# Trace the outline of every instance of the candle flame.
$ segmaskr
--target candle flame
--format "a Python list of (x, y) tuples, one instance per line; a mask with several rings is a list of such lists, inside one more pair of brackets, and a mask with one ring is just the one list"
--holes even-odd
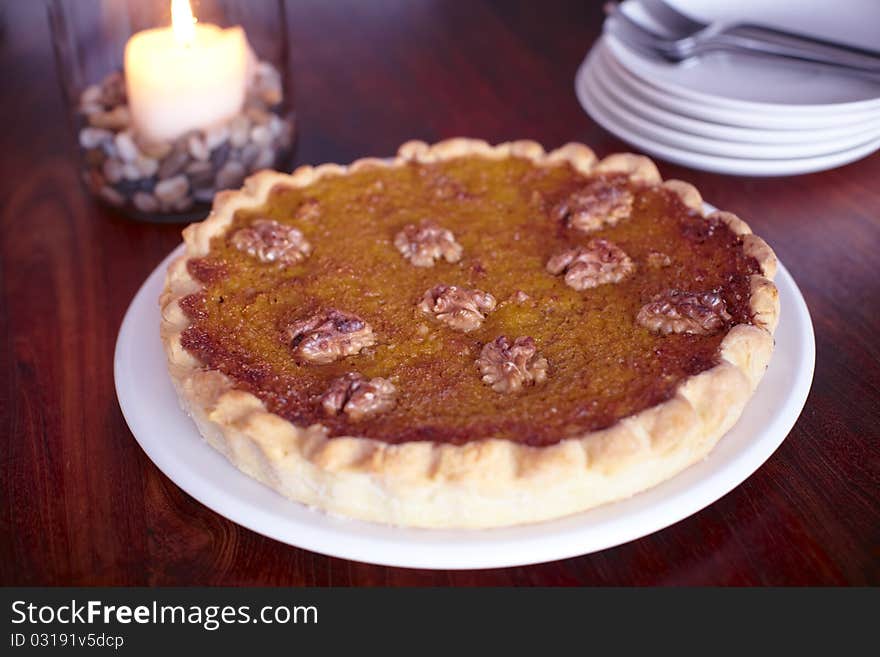
[(193, 43), (195, 35), (195, 25), (197, 21), (193, 14), (189, 0), (171, 0), (171, 5), (172, 25), (175, 37), (178, 43), (183, 46), (189, 46)]

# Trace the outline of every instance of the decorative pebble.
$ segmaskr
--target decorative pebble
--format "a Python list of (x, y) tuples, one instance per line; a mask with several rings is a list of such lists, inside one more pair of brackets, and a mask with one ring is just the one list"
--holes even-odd
[(250, 134), (250, 123), (246, 116), (240, 115), (232, 120), (230, 124), (230, 142), (233, 147), (238, 148), (242, 148), (248, 141)]
[(267, 62), (259, 62), (255, 68), (255, 79), (254, 83), (258, 97), (267, 105), (271, 107), (280, 103), (283, 97), (281, 80), (277, 70)]
[(251, 140), (259, 146), (264, 146), (270, 143), (272, 139), (272, 135), (268, 127), (264, 125), (258, 125), (253, 128), (251, 132)]
[(79, 142), (82, 147), (86, 149), (95, 148), (104, 141), (112, 139), (113, 135), (110, 131), (104, 129), (89, 127), (81, 130), (79, 134)]
[(126, 180), (133, 181), (137, 181), (143, 177), (140, 171), (135, 163), (131, 162), (127, 162), (122, 165), (122, 172), (123, 176)]
[(133, 130), (123, 76), (119, 71), (108, 76), (101, 83), (89, 86), (80, 94), (78, 106), (80, 125), (78, 137), (82, 151), (83, 179), (89, 190), (107, 203), (119, 207), (127, 205), (145, 214), (189, 212), (196, 204), (209, 203), (218, 190), (239, 187), (248, 174), (260, 169), (272, 167), (293, 141), (293, 115), (281, 114), (282, 91), (281, 76), (269, 62), (256, 62), (241, 113), (226, 123), (190, 132), (170, 142), (146, 142)]
[(194, 202), (193, 197), (186, 196), (170, 204), (172, 210), (176, 212), (183, 212), (189, 209), (193, 206)]
[(215, 186), (217, 190), (233, 188), (239, 187), (242, 183), (246, 172), (245, 168), (240, 162), (234, 161), (229, 161), (221, 168), (216, 177)]
[(258, 170), (270, 168), (273, 166), (275, 158), (275, 151), (271, 148), (267, 147), (262, 149), (253, 164), (253, 168)]
[(222, 144), (211, 152), (211, 163), (214, 169), (219, 170), (226, 162), (232, 151), (232, 147), (228, 141)]
[(127, 162), (132, 162), (136, 160), (140, 154), (138, 149), (130, 132), (125, 131), (117, 133), (114, 142), (118, 153), (121, 159)]
[(102, 92), (100, 85), (91, 85), (82, 92), (80, 99), (80, 106), (101, 106)]
[(190, 177), (191, 186), (195, 188), (200, 187), (205, 187), (210, 185), (214, 178), (214, 165), (210, 162), (204, 162), (196, 161), (187, 166), (185, 170), (186, 174)]
[(118, 152), (113, 138), (110, 138), (100, 144), (100, 148), (105, 154), (107, 158), (115, 159), (119, 159)]
[(136, 192), (133, 197), (133, 203), (138, 210), (145, 213), (152, 213), (159, 210), (160, 205), (155, 196), (145, 192)]
[(282, 99), (282, 92), (280, 88), (268, 87), (261, 92), (261, 98), (268, 106), (274, 106), (280, 103)]
[(112, 187), (108, 186), (105, 186), (100, 189), (99, 194), (100, 198), (101, 198), (112, 205), (117, 207), (123, 205), (125, 201), (125, 197)]
[(263, 109), (257, 106), (246, 109), (245, 114), (254, 124), (260, 125), (264, 125), (268, 123), (271, 115)]
[(204, 134), (204, 142), (209, 151), (213, 151), (227, 141), (230, 135), (230, 128), (224, 125), (210, 129)]
[(175, 148), (161, 163), (158, 170), (158, 177), (161, 179), (171, 178), (181, 172), (189, 161), (188, 151), (181, 148)]
[(188, 150), (191, 156), (197, 160), (204, 161), (208, 160), (210, 155), (210, 151), (203, 139), (197, 135), (192, 135), (188, 140)]
[(130, 115), (127, 106), (118, 106), (113, 109), (108, 111), (97, 111), (89, 115), (89, 123), (94, 127), (107, 129), (115, 132), (127, 128), (130, 122)]
[(196, 202), (205, 203), (211, 202), (215, 195), (215, 190), (213, 186), (213, 180), (211, 186), (204, 188), (197, 188), (193, 189), (193, 197)]
[(111, 183), (117, 183), (123, 178), (123, 166), (118, 160), (112, 159), (106, 159), (102, 167), (102, 171), (107, 181)]
[(268, 127), (272, 136), (277, 137), (283, 133), (284, 127), (284, 121), (277, 115), (272, 115), (269, 122)]
[(185, 196), (189, 190), (189, 183), (186, 176), (180, 175), (161, 181), (155, 186), (155, 194), (157, 198), (161, 203), (169, 205), (177, 201)]
[(241, 163), (248, 169), (252, 169), (255, 161), (259, 154), (260, 149), (255, 143), (248, 143), (241, 151)]
[(277, 70), (269, 63), (265, 61), (259, 61), (255, 67), (255, 74), (258, 80), (265, 82), (266, 80), (278, 75)]
[(101, 101), (105, 107), (116, 107), (114, 106), (125, 104), (127, 100), (124, 77), (122, 73), (117, 71), (109, 75), (103, 82), (101, 86)]
[(160, 165), (157, 160), (149, 157), (141, 156), (136, 160), (135, 164), (142, 177), (149, 178), (156, 174)]
[(212, 171), (213, 167), (211, 162), (199, 161), (195, 161), (186, 166), (185, 171), (190, 176)]
[(173, 145), (167, 142), (158, 142), (154, 143), (144, 142), (138, 142), (139, 149), (144, 155), (157, 160), (162, 160), (171, 152)]

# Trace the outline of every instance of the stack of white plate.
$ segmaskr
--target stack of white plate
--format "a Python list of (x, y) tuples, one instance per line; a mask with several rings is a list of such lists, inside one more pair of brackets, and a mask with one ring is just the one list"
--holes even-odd
[[(739, 175), (791, 175), (832, 168), (865, 157), (880, 148), (880, 83), (831, 73), (825, 68), (769, 58), (715, 53), (681, 65), (650, 59), (626, 46), (620, 39), (606, 33), (588, 54), (576, 77), (576, 90), (581, 104), (600, 125), (640, 150), (656, 157), (694, 168)], [(836, 2), (741, 0), (736, 3), (720, 3), (713, 0), (671, 0), (671, 5), (701, 21), (746, 20), (877, 49), (880, 45), (880, 3), (876, 0), (840, 0)], [(626, 0), (622, 8), (643, 19), (637, 0)]]

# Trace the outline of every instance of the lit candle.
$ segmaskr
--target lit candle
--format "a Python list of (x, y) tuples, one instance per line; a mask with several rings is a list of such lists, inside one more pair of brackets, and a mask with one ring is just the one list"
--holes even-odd
[(170, 141), (193, 129), (209, 128), (235, 116), (241, 109), (244, 101), (249, 58), (249, 50), (244, 30), (240, 27), (223, 29), (211, 24), (197, 24), (187, 0), (172, 0), (172, 26), (141, 31), (133, 35), (126, 44), (124, 69), (129, 106), (136, 131), (147, 139), (154, 141)]

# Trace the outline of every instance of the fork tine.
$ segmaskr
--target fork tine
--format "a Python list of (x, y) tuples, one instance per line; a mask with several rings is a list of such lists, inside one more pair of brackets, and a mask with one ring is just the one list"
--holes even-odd
[(682, 58), (666, 43), (660, 38), (652, 34), (640, 25), (629, 19), (621, 11), (610, 15), (604, 24), (603, 31), (616, 37), (627, 46), (652, 59), (662, 59), (672, 61), (678, 61)]
[(648, 15), (669, 31), (673, 38), (682, 38), (687, 37), (707, 27), (707, 24), (696, 20), (680, 12), (663, 0), (636, 0)]
[(672, 61), (677, 61), (666, 54), (642, 42), (627, 39), (616, 30), (613, 29), (608, 31), (608, 34), (615, 36), (623, 42), (626, 47), (646, 58), (651, 60)]
[(632, 34), (634, 38), (638, 38), (642, 40), (648, 40), (654, 44), (663, 44), (668, 42), (668, 38), (655, 32), (650, 28), (633, 19), (622, 9), (620, 5), (608, 2), (605, 6), (607, 17), (605, 23), (615, 23), (621, 25), (627, 32)]

